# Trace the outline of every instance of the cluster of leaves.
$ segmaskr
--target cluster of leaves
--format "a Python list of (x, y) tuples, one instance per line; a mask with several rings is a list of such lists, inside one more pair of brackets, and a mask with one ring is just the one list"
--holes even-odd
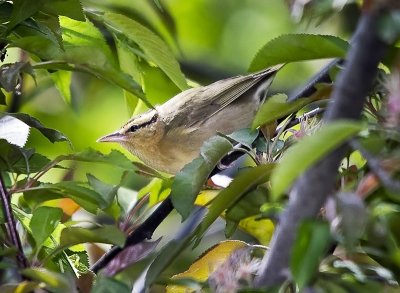
[[(221, 287), (223, 282), (218, 274), (218, 263), (223, 263), (237, 272), (247, 265), (256, 265), (258, 261), (247, 261), (247, 255), (229, 259), (232, 251), (251, 247), (252, 257), (257, 258), (256, 247), (240, 241), (221, 242), (193, 263), (188, 271), (170, 278), (165, 272), (188, 249), (199, 244), (210, 226), (222, 215), (226, 222), (225, 234), (228, 239), (239, 227), (264, 246), (268, 244), (279, 214), (288, 201), (284, 195), (299, 175), (349, 138), (358, 134), (354, 149), (349, 152), (341, 167), (336, 194), (327, 205), (320, 219), (301, 223), (291, 259), (291, 282), (284, 284), (287, 290), (312, 286), (328, 291), (340, 292), (389, 289), (398, 285), (400, 273), (398, 220), (400, 205), (394, 179), (398, 171), (398, 124), (387, 125), (390, 116), (392, 123), (398, 123), (393, 108), (387, 106), (391, 96), (378, 79), (375, 90), (371, 90), (362, 123), (343, 121), (321, 126), (312, 119), (301, 119), (300, 127), (287, 129), (292, 119), (327, 104), (333, 83), (316, 84), (313, 95), (288, 103), (286, 94), (273, 95), (256, 115), (251, 129), (242, 130), (229, 136), (220, 135), (212, 138), (203, 145), (200, 156), (186, 166), (173, 178), (168, 178), (146, 166), (133, 163), (117, 150), (105, 155), (91, 149), (70, 155), (61, 154), (52, 160), (24, 146), (32, 127), (53, 143), (68, 140), (61, 132), (44, 127), (37, 119), (25, 114), (2, 113), (0, 120), (0, 159), (2, 204), (0, 240), (1, 278), (6, 284), (0, 287), (4, 292), (26, 292), (39, 288), (57, 292), (75, 292), (83, 277), (90, 276), (88, 254), (83, 244), (105, 243), (123, 247), (127, 233), (139, 227), (142, 207), (149, 197), (149, 206), (170, 194), (174, 206), (187, 224), (185, 235), (169, 241), (154, 252), (159, 242), (143, 242), (126, 248), (96, 276), (92, 292), (131, 292), (129, 285), (146, 272), (145, 287), (166, 281), (169, 292)], [(20, 62), (0, 66), (0, 103), (6, 104), (6, 93), (21, 94), (24, 75), (49, 77), (67, 102), (71, 101), (71, 71), (85, 72), (112, 83), (124, 90), (128, 106), (132, 112), (152, 103), (143, 92), (146, 82), (145, 71), (153, 65), (174, 83), (177, 91), (188, 87), (170, 46), (162, 39), (173, 40), (174, 32), (170, 17), (158, 2), (143, 2), (140, 9), (128, 1), (115, 5), (113, 1), (41, 0), (33, 2), (29, 0), (0, 1), (0, 40), (2, 57), (10, 47), (20, 48), (25, 55)], [(290, 34), (279, 37), (267, 43), (253, 59), (250, 69), (256, 71), (272, 65), (325, 58), (344, 58), (349, 47), (347, 42), (335, 36)], [(134, 204), (126, 204), (133, 197), (125, 194), (120, 182), (110, 186), (89, 173), (85, 182), (63, 180), (53, 183), (43, 182), (43, 176), (55, 169), (66, 169), (65, 160), (108, 164), (128, 172), (132, 170), (155, 178), (137, 194), (143, 199)], [(223, 189), (202, 190), (219, 161), (231, 151), (238, 142), (256, 162), (242, 169), (229, 186)], [(93, 223), (88, 226), (70, 218), (79, 208), (97, 216), (105, 216), (117, 223), (112, 225)], [(368, 163), (378, 159), (388, 183), (382, 185)], [(206, 215), (199, 220), (198, 213), (193, 213), (194, 204), (207, 206)], [(18, 231), (22, 244), (11, 237), (16, 230), (11, 213), (22, 226)], [(264, 138), (257, 133), (260, 126), (274, 134)], [(341, 67), (331, 69), (330, 78), (334, 82)], [(388, 58), (385, 64), (390, 69), (394, 61)], [(397, 23), (394, 15), (386, 22)], [(274, 126), (277, 120), (282, 121), (279, 129)], [(388, 72), (381, 71), (381, 77), (387, 78)], [(250, 277), (245, 285), (252, 286)]]

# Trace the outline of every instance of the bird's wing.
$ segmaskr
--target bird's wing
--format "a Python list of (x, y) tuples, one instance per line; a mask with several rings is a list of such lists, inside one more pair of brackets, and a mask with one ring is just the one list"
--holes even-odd
[[(192, 101), (194, 101), (193, 106), (190, 113), (187, 117), (189, 121), (189, 126), (200, 124), (207, 119), (210, 118), (222, 110), (233, 102), (238, 98), (251, 89), (257, 84), (265, 80), (272, 78), (280, 67), (273, 67), (266, 70), (251, 75), (234, 77), (227, 80), (218, 81), (204, 88), (202, 92), (193, 97)], [(200, 100), (199, 104), (195, 102)], [(209, 97), (205, 97), (206, 94)]]
[(191, 89), (183, 96), (180, 94), (167, 102), (175, 105), (168, 105), (168, 107), (174, 107), (178, 102), (180, 105), (178, 111), (180, 115), (176, 115), (168, 122), (168, 131), (173, 131), (184, 126), (189, 132), (191, 128), (195, 128), (222, 110), (248, 91), (254, 86), (263, 80), (267, 80), (273, 77), (277, 71), (283, 66), (281, 64), (250, 75), (233, 77), (215, 82), (207, 86)]

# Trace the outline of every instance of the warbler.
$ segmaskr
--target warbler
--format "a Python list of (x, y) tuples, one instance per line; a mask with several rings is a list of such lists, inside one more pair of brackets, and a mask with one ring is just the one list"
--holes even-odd
[(198, 156), (203, 142), (218, 133), (229, 134), (237, 130), (248, 127), (251, 123), (260, 105), (264, 102), (269, 88), (277, 72), (283, 65), (279, 65), (252, 74), (224, 79), (205, 86), (188, 89), (178, 94), (166, 102), (132, 118), (116, 131), (100, 138), (97, 142), (115, 142), (120, 144), (150, 167), (167, 173), (174, 174), (181, 170), (184, 166)]

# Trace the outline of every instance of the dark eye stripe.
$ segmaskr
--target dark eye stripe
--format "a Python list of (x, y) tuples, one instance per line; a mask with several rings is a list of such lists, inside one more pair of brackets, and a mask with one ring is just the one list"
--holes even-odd
[(148, 121), (141, 124), (137, 124), (133, 125), (129, 128), (130, 132), (134, 132), (141, 128), (145, 127), (154, 123), (157, 121), (158, 115), (156, 114), (151, 118), (152, 119)]

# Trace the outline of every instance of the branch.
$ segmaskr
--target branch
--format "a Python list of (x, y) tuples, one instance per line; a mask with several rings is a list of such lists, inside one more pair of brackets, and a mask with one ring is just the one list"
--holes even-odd
[(95, 273), (102, 269), (114, 258), (125, 248), (134, 245), (143, 241), (146, 239), (151, 239), (153, 234), (156, 229), (171, 212), (173, 208), (172, 202), (170, 198), (168, 198), (163, 201), (151, 215), (135, 230), (127, 237), (124, 247), (114, 247), (109, 251), (102, 256), (90, 269)]
[(6, 188), (2, 177), (0, 173), (0, 194), (1, 198), (0, 199), (2, 204), (3, 210), (4, 215), (6, 220), (6, 224), (7, 235), (12, 245), (16, 247), (17, 251), (16, 260), (17, 258), (17, 264), (20, 269), (28, 268), (28, 262), (24, 254), (22, 246), (16, 227), (16, 223), (13, 215), (11, 206), (10, 201), (10, 197), (6, 189)]
[[(292, 245), (295, 240), (298, 224), (307, 218), (316, 217), (326, 200), (328, 195), (333, 191), (339, 165), (344, 155), (345, 147), (341, 146), (308, 170), (297, 180), (289, 194), (290, 198), (287, 208), (280, 218), (280, 222), (271, 242), (271, 250), (264, 258), (256, 282), (256, 287), (267, 287), (279, 285), (289, 277), (289, 262)], [(384, 54), (387, 46), (380, 39), (377, 32), (379, 13), (368, 11), (362, 16), (359, 22), (352, 46), (349, 51), (345, 68), (338, 77), (335, 89), (330, 100), (335, 101), (328, 106), (327, 111), (323, 117), (325, 121), (333, 121), (341, 119), (359, 119), (369, 90), (372, 85), (377, 72), (377, 67)]]

